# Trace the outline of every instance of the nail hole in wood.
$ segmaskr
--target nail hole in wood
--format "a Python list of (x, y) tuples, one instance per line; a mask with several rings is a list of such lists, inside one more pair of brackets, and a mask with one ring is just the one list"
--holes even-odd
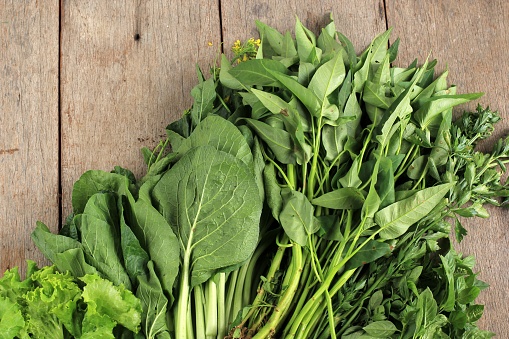
[(139, 39), (141, 38), (139, 33), (136, 33), (134, 36), (134, 40), (137, 41), (141, 40)]

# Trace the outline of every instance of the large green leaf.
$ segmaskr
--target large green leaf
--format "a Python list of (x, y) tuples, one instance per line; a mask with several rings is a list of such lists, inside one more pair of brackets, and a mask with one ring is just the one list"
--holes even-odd
[[(76, 223), (81, 234), (81, 241), (87, 261), (101, 272), (106, 277), (117, 285), (122, 284), (129, 288), (131, 287), (130, 279), (123, 265), (120, 241), (120, 235), (119, 224), (110, 224), (107, 218), (97, 217), (105, 212), (101, 208), (110, 204), (107, 200), (115, 200), (110, 194), (97, 193), (90, 198), (85, 209), (84, 213), (75, 217)], [(117, 215), (118, 211), (115, 207), (110, 214)]]
[(65, 236), (51, 233), (48, 227), (41, 222), (37, 222), (37, 225), (34, 231), (32, 232), (31, 237), (35, 244), (48, 260), (55, 264), (60, 271), (69, 271), (76, 277), (81, 277), (87, 274), (100, 274), (95, 267), (86, 262), (82, 244), (76, 240)]
[(258, 225), (262, 206), (259, 196), (257, 184), (253, 176), (251, 168), (233, 156), (209, 146), (202, 146), (193, 149), (184, 156), (171, 169), (167, 171), (153, 189), (152, 194), (155, 205), (171, 225), (180, 243), (181, 256), (189, 259), (192, 286), (202, 283), (221, 270), (245, 261), (252, 253), (258, 241)]
[(433, 120), (437, 115), (451, 108), (460, 104), (464, 103), (480, 98), (484, 93), (472, 93), (470, 94), (452, 95), (448, 95), (432, 96), (431, 98), (423, 100), (422, 105), (415, 113), (414, 116), (417, 122), (424, 128), (428, 126)]
[(133, 192), (135, 189), (130, 183), (128, 178), (122, 175), (98, 170), (89, 170), (82, 175), (79, 180), (74, 183), (72, 194), (72, 204), (74, 213), (79, 214), (83, 212), (90, 197), (99, 192), (111, 192), (127, 196), (130, 201), (134, 201)]
[(238, 158), (247, 164), (251, 164), (253, 160), (251, 150), (243, 135), (236, 126), (224, 118), (217, 116), (209, 116), (200, 123), (189, 137), (183, 141), (177, 151), (178, 155), (177, 159), (191, 149), (195, 147), (208, 145), (212, 146), (218, 150), (229, 153)]
[(148, 277), (139, 277), (139, 286), (136, 292), (136, 296), (140, 299), (143, 312), (142, 313), (142, 331), (148, 339), (154, 338), (163, 333), (168, 333), (168, 329), (166, 323), (166, 314), (168, 307), (168, 300), (165, 295), (154, 269), (153, 261), (149, 261), (147, 266), (149, 273)]
[(410, 197), (399, 201), (392, 204), (375, 213), (374, 219), (380, 228), (380, 237), (384, 239), (394, 239), (406, 232), (409, 227), (427, 215), (442, 199), (447, 193), (454, 183), (448, 183), (424, 189)]
[(301, 62), (306, 62), (315, 63), (319, 60), (319, 56), (316, 49), (316, 38), (314, 34), (302, 24), (297, 17), (295, 27), (295, 34), (298, 54)]
[(275, 94), (270, 93), (260, 90), (254, 89), (254, 87), (251, 91), (270, 112), (274, 114), (287, 114), (286, 111), (292, 109), (290, 105), (285, 101)]
[(136, 283), (138, 276), (146, 276), (146, 271), (145, 273), (146, 266), (149, 261), (149, 257), (146, 251), (142, 247), (138, 239), (132, 230), (127, 224), (124, 215), (124, 211), (121, 198), (119, 200), (118, 205), (120, 220), (120, 243), (122, 251), (122, 256), (125, 268), (132, 282)]
[(165, 218), (149, 203), (144, 200), (138, 200), (133, 207), (135, 220), (131, 221), (130, 226), (143, 248), (147, 251), (150, 258), (153, 263), (154, 269), (165, 292), (171, 297), (174, 282), (179, 272), (180, 246), (175, 234)]
[(281, 63), (277, 61), (268, 59), (253, 59), (241, 63), (228, 72), (245, 87), (258, 86), (280, 86), (279, 82), (272, 74), (272, 72), (276, 72), (284, 74), (287, 73), (287, 68)]

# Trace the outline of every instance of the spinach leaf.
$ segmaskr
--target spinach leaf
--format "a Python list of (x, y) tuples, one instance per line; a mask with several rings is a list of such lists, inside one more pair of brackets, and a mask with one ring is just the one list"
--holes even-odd
[(139, 286), (137, 290), (136, 296), (140, 299), (143, 311), (142, 313), (143, 317), (141, 321), (143, 332), (148, 339), (155, 338), (165, 333), (168, 334), (168, 328), (166, 322), (166, 314), (168, 310), (169, 303), (164, 293), (158, 278), (155, 272), (153, 263), (151, 260), (147, 265), (149, 273), (148, 277), (139, 277)]
[(218, 116), (209, 116), (202, 121), (194, 130), (190, 136), (182, 142), (180, 146), (176, 151), (178, 155), (174, 160), (178, 161), (181, 156), (194, 147), (209, 145), (214, 147), (218, 150), (229, 153), (238, 158), (247, 164), (250, 164), (253, 160), (251, 150), (244, 137), (236, 126), (225, 119)]
[(250, 168), (241, 161), (229, 154), (218, 150), (210, 146), (202, 146), (190, 150), (171, 169), (166, 172), (154, 187), (152, 193), (154, 205), (162, 214), (171, 226), (178, 239), (182, 258), (190, 261), (189, 272), (183, 271), (181, 275), (190, 274), (192, 286), (202, 283), (219, 271), (242, 262), (248, 258), (255, 248), (258, 238), (258, 224), (261, 208), (257, 185), (254, 179)]
[(165, 218), (150, 204), (143, 200), (139, 200), (133, 205), (134, 220), (131, 221), (130, 227), (142, 246), (147, 252), (150, 259), (151, 265), (156, 273), (162, 287), (165, 292), (171, 299), (173, 294), (173, 285), (179, 273), (179, 260), (180, 256), (179, 243), (175, 234)]

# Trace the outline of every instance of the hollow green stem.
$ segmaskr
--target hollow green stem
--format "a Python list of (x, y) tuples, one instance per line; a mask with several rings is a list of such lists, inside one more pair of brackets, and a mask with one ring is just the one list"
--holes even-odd
[(280, 321), (286, 317), (288, 313), (290, 304), (291, 304), (296, 291), (299, 285), (300, 277), (302, 273), (302, 247), (295, 243), (292, 247), (292, 252), (291, 267), (289, 271), (291, 270), (291, 275), (289, 279), (286, 279), (288, 284), (279, 301), (267, 322), (258, 332), (252, 339), (264, 339), (274, 334), (281, 325)]
[(202, 286), (198, 284), (193, 290), (194, 297), (195, 313), (195, 319), (196, 339), (206, 339), (205, 326), (204, 302)]
[(209, 279), (205, 284), (206, 304), (205, 309), (206, 307), (206, 335), (207, 339), (216, 338), (218, 331), (218, 326), (217, 321), (218, 317), (217, 292), (217, 286), (213, 279)]
[(222, 272), (223, 273), (219, 273), (219, 279), (217, 286), (217, 322), (218, 326), (217, 331), (217, 339), (222, 339), (226, 336), (228, 331), (228, 327), (226, 311), (225, 305), (226, 287), (226, 273)]

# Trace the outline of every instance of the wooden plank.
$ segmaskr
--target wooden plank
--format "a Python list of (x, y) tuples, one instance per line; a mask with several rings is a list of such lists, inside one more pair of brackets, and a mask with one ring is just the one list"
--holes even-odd
[(58, 56), (59, 25), (58, 1), (26, 1), (18, 2), (1, 0), (0, 5), (0, 240), (0, 277), (7, 268), (21, 266), (22, 275), (25, 267), (25, 258), (34, 260), (40, 264), (46, 263), (41, 255), (30, 240), (30, 233), (35, 227), (37, 219), (56, 226), (59, 218), (58, 199)]
[[(487, 1), (462, 1), (460, 7), (457, 1), (450, 0), (434, 1), (407, 1), (387, 0), (388, 24), (394, 27), (393, 37), (401, 37), (399, 64), (406, 65), (416, 57), (423, 61), (431, 50), (431, 57), (439, 59), (439, 67), (442, 71), (447, 67), (450, 71), (448, 79), (458, 87), (458, 92), (486, 92), (485, 96), (479, 101), (483, 106), (488, 105), (499, 112), (504, 120), (496, 126), (495, 139), (505, 135), (509, 122), (507, 118), (509, 111), (506, 92), (509, 85), (509, 28), (507, 22), (509, 15), (509, 3), (501, 0)], [(509, 327), (506, 316), (509, 312), (509, 270), (506, 261), (509, 256), (507, 226), (508, 210), (490, 208), (492, 218), (485, 220), (478, 219), (464, 221), (469, 234), (459, 247), (463, 253), (475, 255), (480, 278), (490, 284), (491, 288), (481, 293), (478, 302), (485, 304), (485, 316), (478, 322), (481, 328), (495, 332), (502, 338), (509, 338)], [(463, 106), (463, 109), (475, 109), (477, 102)], [(482, 146), (486, 148), (494, 139)]]
[(190, 89), (196, 84), (195, 67), (196, 62), (206, 68), (218, 53), (220, 37), (219, 9), (217, 1), (168, 1), (164, 0), (144, 1), (79, 1), (71, 0), (63, 2), (62, 35), (62, 163), (63, 217), (71, 212), (71, 190), (73, 184), (83, 172), (89, 169), (110, 170), (116, 165), (131, 169), (137, 177), (145, 173), (140, 148), (144, 146), (154, 147), (165, 134), (165, 126), (179, 116), (191, 103)]
[(370, 43), (374, 36), (386, 30), (383, 0), (369, 1), (371, 0), (356, 1), (353, 7), (349, 1), (335, 1), (331, 0), (317, 1), (284, 0), (280, 1), (272, 0), (262, 2), (245, 0), (222, 0), (221, 4), (223, 31), (223, 38), (226, 48), (232, 47), (233, 42), (238, 39), (244, 40), (253, 37), (259, 37), (255, 24), (255, 20), (259, 20), (283, 32), (288, 31), (294, 32), (295, 23), (294, 16), (296, 15), (304, 25), (316, 34), (329, 22), (330, 13), (332, 13), (336, 24), (336, 28), (351, 40), (359, 53)]

